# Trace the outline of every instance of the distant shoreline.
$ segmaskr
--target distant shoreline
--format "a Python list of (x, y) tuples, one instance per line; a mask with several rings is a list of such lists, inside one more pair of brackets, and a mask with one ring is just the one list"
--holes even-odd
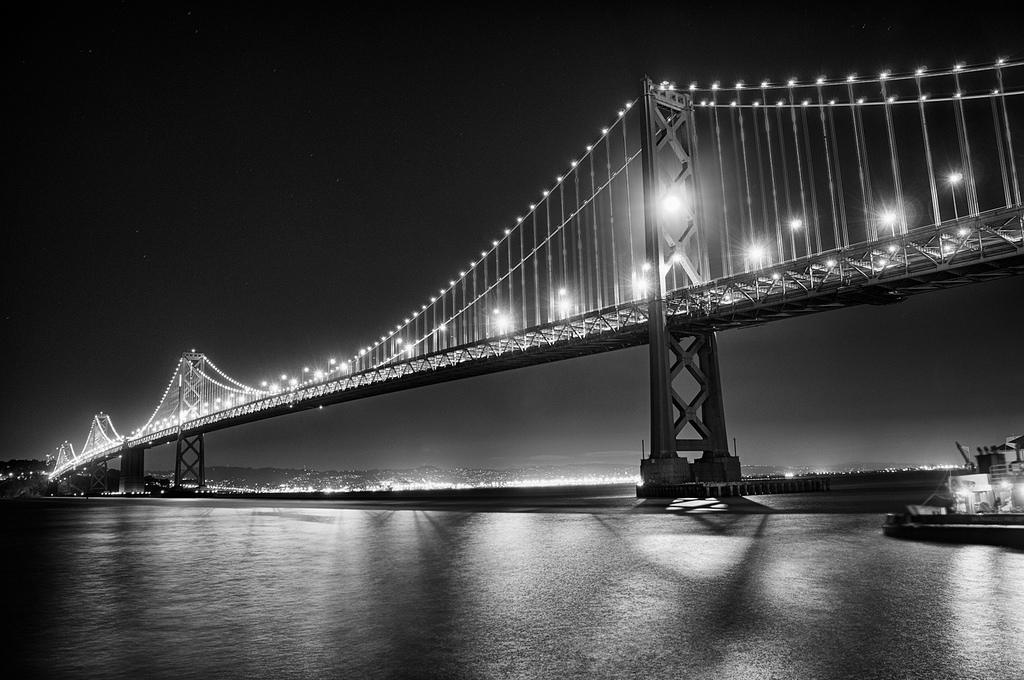
[[(213, 508), (284, 506), (335, 509), (486, 512), (550, 512), (611, 514), (630, 513), (662, 513), (673, 508), (673, 499), (637, 499), (634, 484), (591, 484), (583, 485), (417, 490), (398, 491), (300, 492), (193, 493), (181, 496), (77, 496), (10, 499), (0, 505), (3, 510), (32, 512), (45, 508), (63, 508), (84, 503), (99, 507), (129, 504), (136, 506), (188, 503)], [(922, 502), (933, 493), (945, 491), (946, 470), (913, 470), (831, 475), (831, 491), (717, 499), (721, 511), (737, 513), (793, 512), (806, 513), (878, 513), (903, 511), (905, 504)]]

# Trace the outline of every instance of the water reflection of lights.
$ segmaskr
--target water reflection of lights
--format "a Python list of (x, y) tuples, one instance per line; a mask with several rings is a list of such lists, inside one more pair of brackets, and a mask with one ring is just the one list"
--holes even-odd
[(698, 582), (715, 582), (724, 572), (733, 569), (741, 562), (755, 539), (745, 536), (707, 534), (697, 527), (675, 533), (659, 533), (638, 537), (635, 541), (636, 548), (646, 562), (653, 566)]
[(574, 486), (591, 486), (639, 484), (639, 476), (625, 475), (587, 475), (578, 477), (572, 477), (511, 479), (498, 481), (478, 482), (381, 480), (375, 483), (336, 484), (320, 483), (307, 484), (291, 482), (270, 486), (257, 485), (249, 486), (226, 483), (207, 483), (206, 492), (235, 493), (310, 493), (341, 494), (370, 491), (380, 492), (387, 491), (425, 491), (524, 488), (540, 488)]
[[(945, 582), (949, 615), (954, 624), (950, 627), (957, 632), (948, 639), (955, 652), (969, 662), (982, 663), (994, 654), (995, 648), (1009, 643), (1013, 636), (1013, 624), (1020, 631), (1020, 623), (1014, 624), (1011, 612), (1020, 612), (1024, 607), (1024, 594), (1019, 585), (1019, 573), (1013, 554), (992, 546), (966, 545), (955, 547), (956, 556), (948, 562), (952, 568)], [(992, 635), (997, 629), (993, 627), (994, 617), (1004, 629), (1001, 635)]]
[(678, 510), (690, 513), (724, 512), (728, 511), (728, 506), (715, 498), (707, 498), (703, 499), (693, 498), (680, 498), (674, 500), (668, 507), (669, 510)]

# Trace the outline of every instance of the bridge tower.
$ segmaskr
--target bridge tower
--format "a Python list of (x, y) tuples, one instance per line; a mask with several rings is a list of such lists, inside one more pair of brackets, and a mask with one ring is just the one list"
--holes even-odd
[[(57, 449), (54, 454), (55, 458), (55, 469), (70, 464), (74, 464), (77, 458), (73, 445), (69, 442), (65, 440)], [(74, 474), (66, 475), (58, 481), (58, 491), (62, 495), (80, 494), (84, 492), (79, 486), (74, 478)]]
[[(673, 262), (685, 272), (685, 285), (700, 285), (710, 280), (700, 193), (695, 184), (696, 149), (692, 102), (688, 93), (678, 92), (668, 86), (658, 87), (645, 78), (641, 93), (643, 108), (641, 143), (644, 200), (646, 261), (652, 266), (648, 282), (651, 422), (651, 455), (640, 462), (643, 496), (676, 495), (680, 484), (709, 481), (734, 481), (740, 478), (739, 459), (729, 454), (715, 333), (684, 333), (673, 329), (665, 309), (666, 273)], [(687, 374), (694, 394), (689, 400), (681, 394)], [(702, 452), (701, 458), (691, 463), (680, 452)]]
[(204, 434), (185, 435), (185, 423), (202, 415), (203, 409), (203, 390), (206, 359), (204, 353), (186, 352), (182, 355), (178, 376), (179, 405), (177, 418), (178, 430), (176, 445), (175, 472), (174, 487), (181, 487), (184, 483), (189, 486), (205, 487)]

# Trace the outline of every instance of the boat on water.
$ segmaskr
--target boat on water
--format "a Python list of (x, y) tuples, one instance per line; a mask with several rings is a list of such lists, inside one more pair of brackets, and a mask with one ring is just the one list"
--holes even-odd
[(1024, 513), (973, 513), (969, 514), (949, 513), (945, 509), (928, 506), (908, 506), (908, 513), (887, 513), (883, 530), (884, 534), (891, 537), (947, 543), (971, 543), (1024, 548)]
[[(964, 469), (949, 476), (947, 483), (947, 493), (941, 505), (908, 505), (906, 513), (888, 513), (882, 530), (885, 535), (898, 538), (951, 543), (973, 543), (1024, 548), (1024, 461), (1021, 456), (1021, 446), (1024, 442), (1024, 437), (1009, 437), (1003, 446), (979, 448), (976, 461), (972, 461), (967, 448), (956, 444), (966, 463)], [(1016, 452), (1016, 461), (1006, 463), (1006, 452)]]

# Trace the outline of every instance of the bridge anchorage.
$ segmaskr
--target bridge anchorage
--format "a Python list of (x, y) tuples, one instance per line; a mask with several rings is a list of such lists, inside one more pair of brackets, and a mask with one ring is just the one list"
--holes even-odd
[(740, 483), (740, 460), (729, 450), (716, 333), (858, 304), (890, 304), (915, 294), (1024, 273), (1024, 202), (1021, 195), (1019, 140), (1024, 137), (1024, 61), (989, 65), (796, 83), (677, 88), (644, 80), (640, 93), (548, 189), (464, 267), (428, 292), (397, 324), (344, 359), (330, 359), (252, 388), (227, 375), (202, 353), (184, 352), (150, 420), (123, 438), (106, 415), (97, 415), (81, 452), (63, 444), (51, 478), (80, 493), (112, 488), (106, 462), (120, 457), (120, 492), (144, 492), (144, 450), (163, 444), (175, 444), (175, 487), (198, 490), (205, 486), (205, 433), (394, 391), (648, 344), (649, 348), (651, 447), (640, 463), (639, 496), (742, 493), (742, 489), (781, 491), (777, 483)]

